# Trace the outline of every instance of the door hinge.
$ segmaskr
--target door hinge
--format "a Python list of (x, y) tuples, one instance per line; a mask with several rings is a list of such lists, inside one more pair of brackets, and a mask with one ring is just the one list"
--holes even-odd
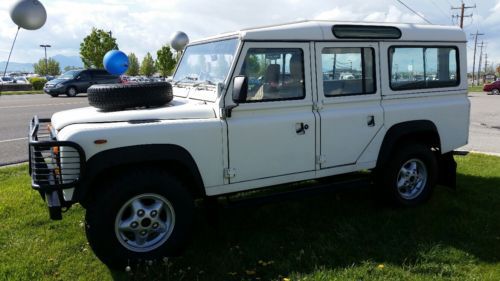
[(326, 162), (326, 157), (323, 155), (316, 155), (316, 163), (321, 165), (322, 164)]
[(233, 168), (225, 168), (224, 171), (224, 178), (234, 178), (236, 175), (236, 170)]
[(317, 101), (313, 103), (313, 110), (318, 111), (319, 111), (323, 109), (323, 102), (321, 101)]

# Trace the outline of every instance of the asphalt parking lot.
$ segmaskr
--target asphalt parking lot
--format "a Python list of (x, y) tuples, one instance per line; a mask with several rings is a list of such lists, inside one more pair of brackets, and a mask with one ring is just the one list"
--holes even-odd
[(459, 149), (465, 151), (472, 151), (496, 154), (500, 155), (500, 95), (488, 95), (485, 93), (469, 93), (469, 98), (471, 102), (471, 117), (469, 133), (469, 144)]
[(38, 95), (4, 95), (0, 96), (0, 166), (27, 161), (28, 156), (27, 151), (28, 140), (27, 139), (29, 122), (34, 115), (38, 115), (41, 118), (50, 118), (54, 112), (75, 108), (87, 106), (88, 104), (86, 95), (82, 95), (72, 98), (63, 97), (53, 98), (43, 93)]
[[(88, 105), (86, 95), (82, 95), (72, 98), (68, 98), (64, 96), (56, 98), (52, 98), (47, 95), (11, 95), (9, 96), (0, 96), (0, 166), (23, 162), (27, 160), (27, 145), (28, 125), (33, 115), (37, 115), (41, 118), (48, 118), (55, 112), (75, 108), (83, 107)], [(500, 96), (487, 95), (484, 93), (470, 93), (469, 96), (471, 103), (471, 118), (469, 144), (459, 149), (462, 151), (474, 151), (497, 154), (500, 155)]]

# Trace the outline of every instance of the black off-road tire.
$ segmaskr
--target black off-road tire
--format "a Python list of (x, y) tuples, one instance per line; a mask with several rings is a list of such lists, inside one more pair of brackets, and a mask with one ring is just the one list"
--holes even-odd
[(108, 84), (94, 85), (87, 90), (89, 104), (104, 111), (115, 111), (140, 107), (157, 107), (162, 106), (170, 102), (173, 98), (172, 87), (170, 83), (166, 82), (156, 82), (152, 83), (130, 84)]
[[(111, 268), (123, 271), (128, 266), (133, 267), (139, 264), (143, 265), (149, 261), (161, 260), (165, 257), (171, 257), (179, 255), (185, 247), (190, 237), (193, 218), (194, 206), (193, 200), (186, 187), (175, 177), (161, 169), (152, 168), (128, 169), (117, 176), (103, 183), (95, 188), (96, 192), (86, 211), (86, 235), (90, 245), (96, 255), (100, 260)], [(155, 194), (166, 198), (170, 203), (175, 213), (173, 229), (166, 241), (157, 244), (157, 248), (142, 252), (129, 250), (123, 245), (116, 231), (117, 216), (124, 205), (135, 197), (148, 194)]]
[[(436, 157), (429, 147), (425, 145), (417, 143), (406, 143), (396, 147), (389, 160), (385, 165), (377, 168), (377, 173), (376, 178), (378, 188), (381, 193), (383, 200), (388, 201), (394, 205), (403, 207), (408, 206), (415, 206), (425, 202), (430, 198), (437, 181), (438, 169), (437, 161)], [(398, 182), (403, 166), (411, 160), (419, 161), (419, 165), (425, 168), (427, 175), (427, 180), (420, 193), (413, 198), (405, 198), (398, 189)]]

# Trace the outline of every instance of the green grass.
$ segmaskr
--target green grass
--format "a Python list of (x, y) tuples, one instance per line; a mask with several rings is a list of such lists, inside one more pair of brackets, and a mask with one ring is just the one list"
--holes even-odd
[(483, 92), (483, 85), (476, 86), (474, 85), (469, 85), (468, 90), (470, 92)]
[(0, 95), (17, 95), (34, 94), (41, 94), (45, 93), (41, 90), (33, 90), (31, 91), (4, 91), (0, 92)]
[(432, 199), (423, 206), (409, 209), (389, 208), (373, 199), (373, 193), (368, 190), (356, 190), (257, 207), (223, 210), (219, 215), (219, 227), (213, 227), (201, 212), (197, 216), (194, 237), (184, 256), (141, 268), (133, 268), (131, 273), (111, 272), (96, 259), (86, 241), (83, 226), (84, 210), (78, 206), (65, 213), (62, 221), (50, 221), (44, 204), (36, 192), (31, 190), (26, 166), (0, 169), (0, 279), (11, 280), (109, 280), (113, 279), (150, 280), (287, 280), (385, 280), (500, 280), (500, 158), (474, 154), (465, 157), (457, 156), (459, 170), (457, 191), (441, 187), (437, 188)]

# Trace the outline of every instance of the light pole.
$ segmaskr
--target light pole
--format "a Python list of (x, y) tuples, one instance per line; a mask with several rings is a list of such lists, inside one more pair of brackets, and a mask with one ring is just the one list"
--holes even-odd
[(47, 53), (47, 48), (49, 48), (52, 46), (47, 44), (43, 45), (43, 44), (39, 46), (43, 48), (44, 48), (45, 52), (45, 67), (46, 75), (48, 75), (48, 68)]

